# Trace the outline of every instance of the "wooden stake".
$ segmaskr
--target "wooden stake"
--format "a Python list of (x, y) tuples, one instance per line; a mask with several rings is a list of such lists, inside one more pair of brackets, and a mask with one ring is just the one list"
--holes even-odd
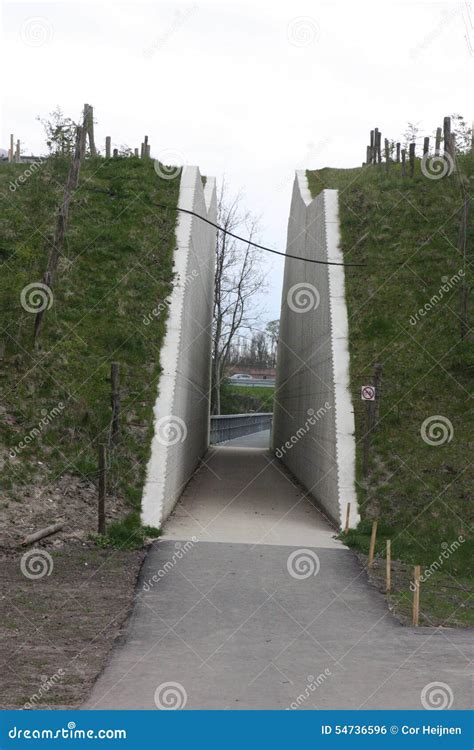
[(403, 177), (406, 176), (406, 150), (404, 149), (403, 148), (401, 152), (402, 162), (402, 175)]
[(139, 157), (139, 150), (140, 149), (136, 148), (134, 150), (134, 155), (135, 157)]
[(10, 162), (13, 162), (14, 160), (14, 136), (12, 133), (10, 136)]
[(105, 143), (106, 157), (108, 160), (111, 156), (111, 137), (107, 135)]
[(98, 476), (98, 533), (104, 536), (106, 531), (105, 514), (106, 484), (107, 480), (106, 475), (106, 449), (105, 445), (101, 444), (98, 450), (98, 463), (99, 467)]
[(440, 155), (440, 148), (441, 140), (442, 130), (439, 126), (436, 131), (435, 146), (435, 155), (438, 156)]
[(373, 565), (375, 549), (376, 538), (378, 521), (374, 520), (372, 526), (369, 553), (368, 566), (370, 569)]
[(409, 144), (409, 154), (410, 172), (410, 176), (413, 177), (414, 176), (415, 162), (415, 144), (414, 142)]
[(112, 443), (116, 443), (118, 439), (120, 431), (120, 400), (119, 377), (119, 371), (120, 367), (119, 363), (115, 362), (111, 364), (111, 404), (112, 410), (111, 433), (111, 439)]
[(346, 508), (346, 517), (344, 533), (346, 534), (349, 532), (349, 528), (350, 510), (351, 506), (350, 502), (348, 502)]
[(386, 540), (386, 593), (390, 592), (391, 588), (391, 540)]
[(414, 567), (414, 584), (415, 586), (413, 594), (413, 616), (412, 623), (416, 628), (419, 624), (419, 616), (420, 594), (420, 575), (421, 573), (419, 564)]
[(389, 143), (388, 139), (385, 139), (384, 144), (385, 154), (386, 170), (387, 174), (389, 170), (389, 163), (390, 159), (389, 152), (390, 154), (389, 147)]
[(444, 154), (450, 154), (451, 142), (451, 117), (445, 117), (443, 123), (443, 128), (444, 150)]
[(424, 137), (423, 148), (423, 155), (425, 155), (429, 153), (429, 144), (430, 138), (428, 137)]
[(397, 141), (396, 148), (396, 162), (399, 163), (400, 163), (400, 154), (401, 144), (398, 142)]
[(18, 138), (16, 145), (16, 157), (15, 159), (17, 163), (20, 163), (21, 159), (21, 156), (20, 141)]
[(92, 157), (95, 157), (97, 154), (94, 137), (93, 107), (88, 104), (84, 104), (84, 125), (86, 129), (89, 140), (90, 153)]
[(114, 148), (113, 151), (113, 157), (116, 158), (118, 157), (118, 148)]

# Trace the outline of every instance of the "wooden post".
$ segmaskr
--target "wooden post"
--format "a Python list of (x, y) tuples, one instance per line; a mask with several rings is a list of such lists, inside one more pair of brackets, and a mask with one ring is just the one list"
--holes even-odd
[(385, 139), (384, 142), (385, 157), (386, 167), (386, 171), (388, 174), (389, 169), (390, 153), (389, 147), (389, 143), (388, 139)]
[(136, 148), (134, 150), (134, 155), (135, 157), (139, 157), (139, 150), (140, 149)]
[(84, 123), (89, 141), (90, 153), (92, 157), (95, 157), (97, 154), (94, 137), (93, 107), (88, 104), (84, 104)]
[(413, 177), (414, 176), (415, 164), (415, 143), (413, 142), (409, 144), (409, 154), (410, 172), (410, 176)]
[(110, 159), (111, 155), (111, 137), (109, 136), (106, 137), (105, 145), (105, 149), (106, 153), (105, 155), (107, 159)]
[(145, 145), (142, 141), (140, 148), (140, 158), (144, 158)]
[(10, 148), (9, 161), (12, 162), (14, 161), (14, 136), (12, 133), (10, 136)]
[(429, 144), (430, 138), (428, 137), (424, 137), (423, 148), (423, 156), (424, 156), (429, 153)]
[(119, 376), (120, 364), (114, 361), (111, 365), (111, 404), (112, 410), (111, 433), (111, 439), (112, 443), (116, 443), (120, 432), (120, 399)]
[(383, 368), (381, 363), (376, 363), (374, 366), (373, 384), (375, 391), (374, 413), (373, 418), (374, 416), (372, 428), (376, 429), (379, 416), (380, 403), (381, 389), (381, 384), (382, 370)]
[(366, 159), (365, 163), (366, 165), (370, 164), (371, 156), (370, 144), (366, 148)]
[(442, 130), (439, 126), (436, 131), (435, 146), (435, 156), (439, 156), (440, 154), (440, 148), (441, 140)]
[(118, 148), (114, 148), (113, 151), (113, 157), (116, 158), (118, 157)]
[(146, 157), (149, 158), (151, 157), (151, 146), (152, 145), (148, 144), (146, 146)]
[(98, 450), (98, 533), (104, 536), (106, 531), (105, 516), (105, 510), (106, 488), (107, 481), (106, 472), (106, 446), (100, 443)]
[(350, 502), (348, 502), (346, 508), (346, 516), (344, 533), (346, 534), (350, 531), (349, 530), (350, 510), (351, 506)]
[(372, 164), (374, 160), (375, 150), (375, 145), (374, 130), (370, 130), (370, 160), (368, 163)]
[(414, 585), (415, 587), (413, 593), (413, 614), (412, 623), (416, 628), (419, 624), (419, 616), (420, 594), (420, 575), (421, 573), (419, 564), (414, 567)]
[(402, 162), (402, 176), (405, 177), (406, 175), (406, 150), (404, 149), (403, 148), (401, 152)]
[(374, 520), (372, 526), (369, 553), (368, 566), (370, 569), (373, 565), (375, 549), (378, 520)]
[(397, 141), (396, 148), (396, 162), (399, 163), (400, 163), (400, 154), (401, 144), (398, 142)]
[(16, 145), (16, 157), (15, 159), (17, 163), (20, 163), (21, 159), (21, 156), (20, 141), (18, 138)]
[(455, 159), (456, 153), (456, 138), (455, 133), (451, 133), (450, 140), (450, 154), (453, 160)]
[(390, 592), (391, 588), (391, 540), (386, 540), (386, 593)]
[(378, 164), (382, 164), (381, 145), (381, 132), (377, 132), (377, 160)]
[(378, 128), (374, 128), (374, 137), (373, 158), (373, 164), (377, 164), (378, 143), (379, 133)]
[(444, 151), (445, 154), (450, 154), (451, 142), (451, 117), (445, 117), (443, 123), (443, 129)]

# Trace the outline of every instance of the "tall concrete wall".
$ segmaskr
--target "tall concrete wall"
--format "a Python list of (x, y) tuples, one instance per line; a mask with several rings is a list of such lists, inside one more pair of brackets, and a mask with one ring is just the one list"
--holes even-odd
[[(345, 296), (343, 267), (319, 265), (286, 258), (283, 285), (272, 444), (274, 451), (338, 527), (345, 523), (347, 503), (351, 503), (350, 526), (355, 526), (359, 519), (355, 489), (355, 432), (353, 408), (349, 387), (348, 325)], [(339, 243), (338, 197), (336, 190), (325, 190), (313, 200), (309, 191), (305, 172), (298, 171), (295, 178), (288, 228), (287, 252), (305, 258), (339, 262), (343, 261)]]
[[(170, 513), (209, 444), (209, 403), (211, 367), (212, 318), (216, 232), (214, 228), (197, 218), (179, 212), (176, 236), (177, 243), (174, 258), (174, 269), (177, 275), (169, 306), (166, 334), (160, 357), (162, 372), (158, 386), (158, 395), (154, 410), (154, 434), (142, 501), (142, 523), (159, 527)], [(185, 167), (182, 172), (178, 207), (190, 210), (216, 221), (216, 200), (215, 179), (207, 178), (204, 190), (199, 170), (195, 167)]]

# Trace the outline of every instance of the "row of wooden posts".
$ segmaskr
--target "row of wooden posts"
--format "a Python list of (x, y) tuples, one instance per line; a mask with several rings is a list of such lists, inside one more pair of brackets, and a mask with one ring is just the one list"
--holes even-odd
[[(441, 155), (441, 139), (443, 135), (444, 155), (454, 160), (456, 146), (455, 135), (451, 130), (451, 117), (445, 117), (443, 123), (443, 129), (439, 126), (436, 131), (434, 155), (438, 157)], [(378, 128), (374, 128), (370, 133), (370, 142), (366, 149), (366, 158), (365, 165), (371, 165), (382, 164), (382, 135)], [(401, 142), (395, 143), (395, 157), (391, 157), (390, 151), (391, 149), (389, 140), (385, 137), (384, 142), (385, 169), (388, 173), (390, 163), (401, 163), (402, 176), (406, 176), (407, 150), (401, 147)], [(416, 144), (413, 142), (409, 144), (408, 153), (409, 171), (411, 178), (414, 174), (416, 151)], [(426, 136), (423, 141), (423, 156), (429, 154), (430, 144), (430, 138)]]
[[(416, 627), (419, 625), (420, 603), (421, 565), (415, 565), (413, 569), (413, 585), (412, 624)], [(385, 568), (386, 574), (386, 582), (385, 589), (386, 593), (390, 593), (391, 589), (391, 574), (392, 570), (391, 551), (391, 540), (387, 538), (386, 543)], [(372, 524), (368, 561), (368, 569), (372, 568), (374, 563), (378, 521), (374, 520)], [(346, 535), (349, 531), (349, 525), (351, 504), (347, 502), (346, 511), (346, 518), (344, 532)]]

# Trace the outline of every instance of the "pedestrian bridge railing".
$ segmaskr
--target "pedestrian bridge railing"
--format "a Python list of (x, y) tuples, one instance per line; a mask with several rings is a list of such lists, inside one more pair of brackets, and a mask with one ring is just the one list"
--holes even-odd
[(273, 415), (272, 413), (251, 413), (249, 414), (221, 415), (212, 415), (210, 422), (210, 443), (214, 444), (241, 437), (257, 432), (270, 429)]

